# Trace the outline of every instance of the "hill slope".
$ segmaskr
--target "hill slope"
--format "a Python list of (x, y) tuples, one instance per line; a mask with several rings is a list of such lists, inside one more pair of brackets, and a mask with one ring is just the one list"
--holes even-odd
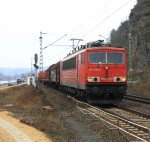
[[(116, 30), (112, 30), (111, 35), (111, 39), (112, 45), (121, 47), (125, 47), (128, 51), (129, 43), (131, 46), (131, 51), (132, 67), (134, 70), (141, 69), (144, 67), (150, 67), (150, 0), (138, 0), (136, 5), (135, 6), (131, 11), (129, 18), (129, 20), (122, 23), (121, 23), (120, 27)], [(131, 36), (129, 39), (129, 32)], [(129, 42), (130, 39), (131, 43), (131, 45)]]

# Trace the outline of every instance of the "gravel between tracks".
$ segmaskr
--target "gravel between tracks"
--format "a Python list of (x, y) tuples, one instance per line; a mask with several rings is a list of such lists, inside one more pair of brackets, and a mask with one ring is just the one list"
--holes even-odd
[[(44, 94), (47, 94), (47, 99), (51, 101), (50, 102), (51, 106), (55, 107), (57, 111), (66, 121), (65, 121), (71, 131), (70, 130), (70, 135), (77, 141), (72, 141), (75, 142), (87, 142), (88, 139), (89, 141), (90, 142), (95, 142), (97, 139), (98, 141), (99, 142), (103, 141), (108, 142), (128, 142), (128, 138), (125, 137), (129, 137), (124, 134), (116, 129), (113, 128), (107, 124), (105, 124), (102, 122), (98, 121), (94, 121), (90, 118), (89, 117), (84, 115), (75, 108), (72, 103), (67, 102), (67, 98), (63, 95), (57, 95), (59, 94), (55, 91), (52, 91), (52, 90), (40, 84), (39, 87), (39, 88), (43, 90)], [(92, 137), (98, 138), (96, 139), (92, 139)], [(86, 131), (88, 130), (89, 132)], [(90, 133), (92, 132), (93, 134)], [(98, 139), (99, 137), (99, 141)]]
[(120, 105), (120, 106), (128, 108), (134, 110), (138, 112), (140, 112), (150, 115), (150, 105), (149, 104), (145, 104), (141, 103), (128, 100), (125, 99)]

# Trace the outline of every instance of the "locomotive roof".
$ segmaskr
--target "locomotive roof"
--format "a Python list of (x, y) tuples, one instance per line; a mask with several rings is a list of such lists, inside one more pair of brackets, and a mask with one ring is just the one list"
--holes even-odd
[(56, 63), (49, 66), (46, 70), (47, 71), (57, 68), (58, 65), (59, 67), (60, 62), (60, 61)]
[(91, 51), (102, 50), (102, 51), (106, 50), (119, 51), (125, 51), (125, 48), (109, 47), (107, 46), (101, 46), (97, 47), (92, 47), (83, 49), (76, 52), (62, 59), (61, 61), (64, 61), (68, 59), (72, 58), (81, 53), (87, 51)]
[(60, 62), (55, 63), (57, 64), (52, 64), (54, 65), (50, 68), (53, 69), (54, 69), (58, 67), (60, 63)]

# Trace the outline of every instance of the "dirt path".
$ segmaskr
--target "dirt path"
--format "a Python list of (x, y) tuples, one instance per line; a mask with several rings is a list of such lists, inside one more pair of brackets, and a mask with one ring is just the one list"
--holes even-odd
[[(18, 128), (18, 129), (26, 134), (32, 141), (37, 142), (51, 142), (51, 141), (45, 134), (34, 128), (24, 124), (20, 123), (20, 121), (19, 120), (12, 117), (12, 113), (11, 113), (7, 111), (1, 111), (0, 114), (0, 118), (1, 118), (6, 121)], [(15, 142), (15, 139), (9, 134), (8, 133), (5, 129), (4, 131), (4, 128), (0, 127), (0, 142)]]
[(0, 127), (0, 142), (17, 142), (15, 140), (4, 128)]

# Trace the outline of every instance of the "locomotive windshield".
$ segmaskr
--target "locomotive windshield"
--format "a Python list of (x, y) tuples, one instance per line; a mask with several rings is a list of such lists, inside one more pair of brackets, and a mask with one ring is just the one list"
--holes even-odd
[(91, 52), (93, 53), (89, 53), (89, 58), (88, 56), (89, 62), (89, 63), (94, 64), (100, 64), (98, 63), (105, 64), (123, 64), (123, 54), (121, 53), (105, 53)]
[(94, 64), (102, 62), (100, 63), (106, 63), (106, 53), (98, 53), (92, 52), (94, 53), (89, 53), (89, 63)]

